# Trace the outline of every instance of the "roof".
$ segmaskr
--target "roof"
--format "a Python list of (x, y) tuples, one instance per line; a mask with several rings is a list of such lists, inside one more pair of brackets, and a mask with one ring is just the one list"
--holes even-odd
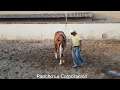
[(49, 18), (66, 18), (67, 15), (67, 18), (74, 18), (87, 17), (93, 17), (93, 14), (90, 12), (86, 13), (88, 12), (85, 13), (66, 13), (68, 14), (63, 13), (51, 14), (0, 14), (0, 18), (2, 19), (7, 18), (5, 19), (14, 18), (42, 18), (40, 19), (44, 18), (42, 19)]

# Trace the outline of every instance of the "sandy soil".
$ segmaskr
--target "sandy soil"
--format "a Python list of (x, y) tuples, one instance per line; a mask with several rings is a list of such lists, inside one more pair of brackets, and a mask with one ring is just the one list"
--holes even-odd
[(119, 79), (119, 77), (114, 77), (106, 74), (106, 71), (109, 70), (114, 70), (120, 72), (120, 40), (116, 40), (115, 39), (111, 40), (84, 40), (83, 43), (82, 52), (81, 54), (82, 56), (85, 60), (85, 64), (81, 67), (76, 68), (72, 68), (73, 64), (70, 47), (69, 41), (68, 40), (67, 46), (64, 53), (65, 53), (65, 62), (63, 65), (59, 66), (59, 59), (55, 59), (54, 54), (53, 40), (36, 41), (30, 40), (32, 41), (26, 41), (16, 40), (18, 41), (12, 40), (1, 40), (0, 43), (0, 79), (41, 79), (36, 76), (39, 75), (43, 76), (48, 75), (59, 75), (57, 76), (66, 75), (87, 75), (87, 79)]

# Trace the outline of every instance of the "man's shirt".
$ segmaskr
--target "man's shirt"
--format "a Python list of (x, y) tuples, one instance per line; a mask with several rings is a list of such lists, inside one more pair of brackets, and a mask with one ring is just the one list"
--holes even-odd
[(72, 47), (77, 46), (81, 45), (80, 44), (80, 39), (81, 41), (80, 36), (81, 35), (77, 34), (74, 36), (72, 34)]

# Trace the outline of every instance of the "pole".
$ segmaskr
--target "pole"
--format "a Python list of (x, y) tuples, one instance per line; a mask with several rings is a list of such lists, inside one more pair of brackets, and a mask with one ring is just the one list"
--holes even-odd
[(67, 11), (65, 17), (66, 15), (66, 26), (65, 24), (66, 27), (66, 31), (67, 29)]
[(67, 10), (65, 16), (66, 16), (66, 20), (65, 29), (67, 33), (66, 34), (67, 39), (69, 37), (69, 33), (67, 29), (68, 29), (67, 26), (67, 21), (68, 23), (67, 16), (68, 18), (67, 14)]

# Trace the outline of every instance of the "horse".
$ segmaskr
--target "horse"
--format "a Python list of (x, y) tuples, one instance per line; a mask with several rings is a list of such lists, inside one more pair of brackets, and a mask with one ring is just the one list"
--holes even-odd
[(55, 56), (56, 60), (58, 57), (58, 52), (59, 54), (60, 60), (59, 65), (63, 65), (61, 64), (65, 62), (63, 57), (63, 53), (66, 46), (66, 36), (63, 31), (57, 31), (56, 33), (55, 31), (54, 38), (54, 42)]

